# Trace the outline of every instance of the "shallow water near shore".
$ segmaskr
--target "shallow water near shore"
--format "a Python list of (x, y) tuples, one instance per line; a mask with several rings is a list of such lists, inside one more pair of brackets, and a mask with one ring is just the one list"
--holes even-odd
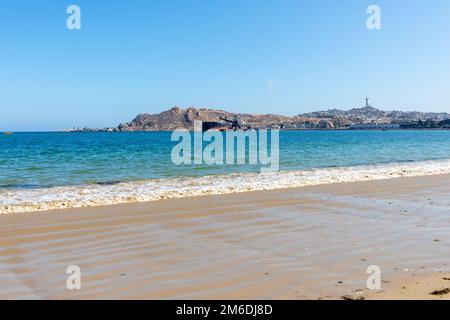
[(260, 169), (257, 165), (175, 165), (171, 159), (171, 150), (178, 143), (171, 141), (171, 132), (93, 133), (18, 133), (0, 138), (0, 213), (6, 213), (143, 201), (148, 201), (197, 195), (227, 193), (295, 187), (335, 182), (358, 181), (404, 176), (426, 175), (450, 172), (450, 137), (450, 131), (281, 131), (280, 136), (279, 151), (280, 172), (259, 175)]

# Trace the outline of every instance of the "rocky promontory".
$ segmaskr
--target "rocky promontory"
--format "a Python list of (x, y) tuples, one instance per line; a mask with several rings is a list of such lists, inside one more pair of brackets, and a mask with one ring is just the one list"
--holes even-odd
[(186, 109), (175, 107), (158, 114), (143, 113), (135, 117), (132, 121), (121, 124), (117, 127), (98, 129), (85, 128), (81, 129), (74, 128), (67, 131), (103, 131), (116, 132), (145, 131), (172, 131), (178, 129), (193, 130), (195, 121), (202, 121), (204, 130), (215, 128), (219, 130), (240, 129), (280, 129), (291, 130), (314, 129), (450, 129), (450, 114), (444, 112), (438, 113), (424, 112), (385, 111), (371, 107), (366, 101), (366, 106), (362, 108), (355, 108), (348, 110), (330, 109), (326, 111), (319, 111), (291, 116), (268, 114), (253, 114), (233, 113), (214, 109), (190, 107)]
[(194, 121), (198, 121), (228, 125), (234, 122), (245, 128), (282, 128), (291, 124), (311, 122), (318, 126), (321, 122), (324, 128), (334, 128), (334, 123), (320, 119), (309, 119), (299, 116), (286, 116), (267, 114), (262, 115), (254, 114), (244, 114), (232, 113), (220, 110), (202, 108), (198, 109), (191, 107), (186, 109), (182, 109), (178, 107), (174, 107), (169, 110), (156, 114), (141, 114), (136, 117), (130, 122), (120, 124), (117, 129), (119, 131), (171, 131), (177, 129), (183, 129), (192, 130), (194, 126)]

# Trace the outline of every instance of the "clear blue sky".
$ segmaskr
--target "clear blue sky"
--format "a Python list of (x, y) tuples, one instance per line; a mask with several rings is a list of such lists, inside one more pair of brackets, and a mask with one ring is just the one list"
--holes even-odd
[[(15, 0), (0, 2), (0, 130), (52, 130), (75, 126), (104, 127), (131, 120), (136, 114), (144, 112), (157, 113), (174, 105), (219, 108), (235, 112), (293, 114), (332, 107), (347, 108), (362, 106), (366, 95), (371, 96), (374, 106), (389, 109), (433, 111), (450, 111), (450, 0), (371, 0), (149, 0), (142, 1), (104, 0)], [(382, 31), (371, 31), (366, 28), (366, 9), (371, 4), (380, 5), (382, 12)], [(82, 30), (66, 29), (66, 8), (72, 4), (80, 5), (82, 12)]]

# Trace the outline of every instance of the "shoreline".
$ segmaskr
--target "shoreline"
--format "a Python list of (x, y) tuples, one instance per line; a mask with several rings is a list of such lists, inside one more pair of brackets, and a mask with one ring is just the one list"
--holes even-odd
[[(44, 211), (35, 216), (16, 214), (0, 216), (0, 277), (4, 279), (0, 297), (12, 299), (30, 298), (51, 299), (340, 299), (346, 298), (383, 299), (448, 299), (450, 295), (433, 296), (427, 291), (447, 289), (446, 281), (438, 278), (448, 277), (450, 272), (450, 226), (449, 213), (450, 174), (322, 185), (240, 194), (215, 195), (96, 207)], [(65, 289), (66, 269), (70, 265), (79, 265), (82, 271), (82, 290), (69, 291)], [(368, 275), (365, 270), (371, 265), (378, 265), (382, 272), (382, 292), (364, 290)]]
[(305, 187), (317, 185), (323, 185), (346, 182), (355, 182), (384, 180), (402, 177), (414, 177), (446, 174), (450, 174), (450, 159), (411, 162), (387, 163), (381, 164), (325, 168), (300, 171), (278, 171), (263, 173), (232, 173), (225, 175), (146, 180), (142, 181), (122, 182), (115, 184), (104, 184), (69, 186), (35, 189), (16, 189), (0, 191), (0, 215), (17, 213), (34, 212), (71, 208), (94, 207), (119, 204), (157, 201), (164, 199), (171, 199), (210, 195), (231, 194)]

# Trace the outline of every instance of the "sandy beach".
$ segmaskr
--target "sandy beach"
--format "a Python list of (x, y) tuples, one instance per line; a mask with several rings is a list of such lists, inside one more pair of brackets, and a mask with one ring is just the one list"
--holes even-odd
[[(279, 190), (204, 196), (107, 206), (0, 215), (0, 299), (344, 299), (450, 299), (450, 269), (450, 175), (396, 178), (386, 180), (340, 183)], [(77, 264), (82, 270), (82, 290), (66, 290), (66, 267)], [(381, 268), (382, 290), (366, 289), (367, 269), (372, 264)]]

